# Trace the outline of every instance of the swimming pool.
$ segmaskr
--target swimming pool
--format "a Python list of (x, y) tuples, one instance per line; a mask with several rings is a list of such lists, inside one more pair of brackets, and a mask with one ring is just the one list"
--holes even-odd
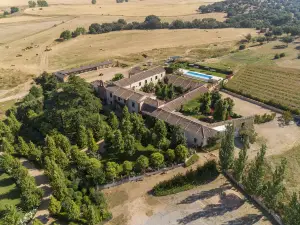
[(185, 73), (187, 75), (199, 78), (205, 79), (209, 80), (207, 79), (211, 79), (214, 77), (206, 74), (204, 74), (200, 73), (191, 71), (189, 71)]

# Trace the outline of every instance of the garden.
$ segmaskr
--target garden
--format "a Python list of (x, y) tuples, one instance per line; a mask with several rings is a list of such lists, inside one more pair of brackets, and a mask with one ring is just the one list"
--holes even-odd
[[(12, 177), (20, 191), (20, 204), (20, 208), (16, 208), (13, 204), (8, 202), (9, 206), (0, 219), (13, 218), (17, 221), (21, 221), (25, 213), (34, 211), (40, 204), (43, 193), (37, 186), (33, 177), (29, 176), (27, 169), (22, 166), (18, 158), (22, 157), (27, 159), (40, 168), (44, 169), (46, 175), (49, 179), (51, 187), (53, 191), (48, 208), (51, 216), (62, 221), (75, 224), (96, 224), (107, 221), (112, 217), (102, 192), (95, 190), (97, 186), (162, 168), (185, 162), (188, 157), (195, 152), (187, 147), (183, 131), (178, 127), (169, 126), (162, 121), (128, 112), (128, 108), (124, 107), (119, 119), (113, 111), (104, 111), (101, 103), (94, 93), (92, 86), (79, 77), (71, 76), (68, 83), (59, 83), (54, 76), (45, 73), (36, 79), (36, 84), (30, 90), (29, 94), (17, 105), (6, 112), (7, 119), (0, 121), (0, 150), (4, 153), (0, 158), (0, 166), (6, 173)], [(192, 165), (199, 159), (193, 154), (186, 166)], [(97, 142), (105, 140), (104, 152), (100, 152)]]
[(229, 120), (235, 118), (240, 118), (241, 116), (233, 112), (234, 102), (231, 98), (225, 98), (224, 100), (219, 92), (214, 92), (210, 93), (208, 92), (196, 98), (189, 101), (183, 105), (181, 107), (179, 111), (183, 114), (187, 116), (191, 116), (202, 121), (206, 122), (211, 123)]

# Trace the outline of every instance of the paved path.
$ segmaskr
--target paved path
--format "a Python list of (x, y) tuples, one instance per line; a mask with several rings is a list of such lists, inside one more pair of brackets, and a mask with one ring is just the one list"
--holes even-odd
[(49, 184), (49, 180), (47, 176), (44, 174), (44, 170), (38, 169), (27, 159), (23, 158), (20, 159), (20, 160), (23, 166), (27, 168), (29, 172), (29, 174), (35, 178), (37, 186), (44, 191), (44, 195), (42, 199), (41, 203), (35, 216), (33, 217), (40, 219), (43, 223), (44, 224), (51, 224), (54, 220), (50, 215), (48, 208), (50, 200), (50, 197), (52, 193), (52, 190)]

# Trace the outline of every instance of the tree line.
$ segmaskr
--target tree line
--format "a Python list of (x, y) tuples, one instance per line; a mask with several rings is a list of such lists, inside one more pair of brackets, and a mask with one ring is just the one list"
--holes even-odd
[(283, 33), (290, 33), (293, 35), (300, 35), (300, 30), (299, 26), (300, 22), (300, 4), (298, 0), (285, 1), (277, 0), (265, 0), (267, 1), (254, 0), (250, 1), (246, 0), (238, 0), (236, 1), (226, 0), (224, 1), (218, 2), (211, 4), (205, 6), (203, 5), (198, 8), (199, 12), (203, 14), (214, 12), (223, 12), (227, 14), (227, 19), (223, 22), (231, 27), (242, 28), (253, 28), (262, 29), (269, 28), (274, 31), (274, 35), (280, 35), (276, 32)]
[(29, 3), (28, 4), (29, 8), (35, 8), (36, 6), (41, 7), (47, 7), (49, 6), (46, 0), (37, 0), (37, 2), (36, 2), (32, 0), (27, 2)]
[[(243, 185), (248, 194), (258, 197), (268, 208), (280, 214), (282, 217), (284, 224), (291, 225), (299, 224), (300, 220), (300, 201), (299, 197), (295, 192), (290, 199), (286, 194), (284, 185), (285, 171), (287, 162), (284, 158), (279, 165), (277, 165), (274, 171), (271, 170), (265, 158), (267, 147), (266, 145), (262, 145), (254, 160), (248, 163), (248, 152), (251, 142), (252, 144), (256, 135), (254, 131), (253, 127), (242, 127), (239, 134), (240, 140), (243, 146), (241, 150), (239, 150), (239, 154), (237, 158), (234, 157), (234, 128), (232, 125), (228, 125), (224, 136), (222, 139), (219, 157), (220, 166), (223, 171), (227, 171), (231, 173), (235, 179)], [(287, 204), (282, 203), (284, 199), (289, 201)]]

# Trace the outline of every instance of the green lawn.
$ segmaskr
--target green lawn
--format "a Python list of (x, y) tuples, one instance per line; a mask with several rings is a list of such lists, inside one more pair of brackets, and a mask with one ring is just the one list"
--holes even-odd
[(5, 117), (5, 112), (13, 106), (14, 106), (14, 104), (18, 101), (14, 100), (9, 100), (11, 101), (1, 102), (0, 103), (0, 120), (5, 119), (6, 115)]
[(14, 182), (14, 181), (8, 174), (1, 172), (0, 173), (0, 210), (1, 212), (4, 208), (5, 210), (5, 205), (19, 205), (21, 201), (20, 198), (20, 194), (19, 190)]

